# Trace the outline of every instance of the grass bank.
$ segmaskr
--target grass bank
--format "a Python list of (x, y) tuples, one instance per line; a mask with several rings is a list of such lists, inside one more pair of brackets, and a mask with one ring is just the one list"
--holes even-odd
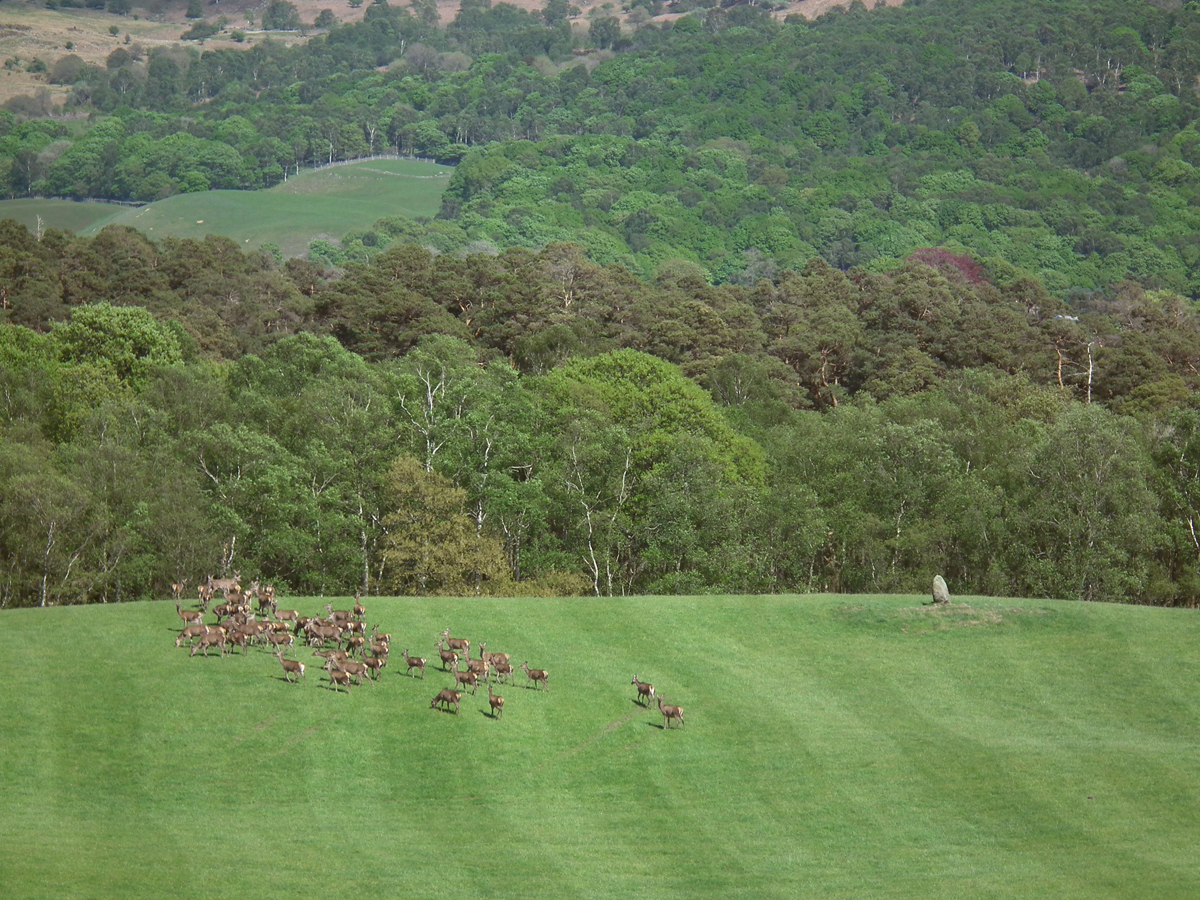
[[(347, 894), (428, 895), (446, 888), (482, 896), (538, 898), (819, 897), (1192, 898), (1200, 894), (1200, 770), (1199, 629), (1194, 612), (1043, 601), (958, 600), (952, 609), (934, 611), (913, 597), (703, 597), (599, 601), (369, 599), (367, 620), (394, 634), (393, 659), (379, 683), (335, 693), (306, 650), (307, 680), (291, 686), (272, 655), (192, 658), (172, 645), (179, 623), (171, 603), (1, 612), (0, 622), (0, 884), (19, 897), (277, 897), (334, 885)], [(505, 685), (505, 715), (491, 719), (485, 693), (465, 697), (460, 716), (429, 710), (432, 695), (452, 681), (431, 661), (423, 683), (395, 663), (404, 648), (436, 660), (435, 635), (446, 628), (551, 673), (546, 692)], [(661, 715), (634, 702), (633, 673), (685, 708), (686, 727), (664, 731)], [(302, 612), (316, 612), (322, 601), (299, 600)]]

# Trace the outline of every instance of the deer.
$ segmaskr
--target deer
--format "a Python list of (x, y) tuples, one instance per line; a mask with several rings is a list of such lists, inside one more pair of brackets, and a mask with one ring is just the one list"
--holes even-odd
[(480, 645), (481, 658), (493, 665), (497, 663), (510, 663), (510, 658), (509, 654), (496, 652), (486, 652), (486, 642), (481, 642)]
[(213, 646), (219, 646), (221, 650), (221, 655), (225, 656), (226, 640), (226, 636), (223, 629), (210, 629), (204, 634), (200, 636), (196, 644), (193, 645), (189, 655), (193, 658), (196, 654), (197, 650), (203, 650), (203, 655), (207, 658), (207, 650)]
[(172, 598), (177, 601), (181, 600), (184, 593), (187, 587), (187, 579), (182, 579), (180, 582), (171, 584)]
[(274, 614), (276, 607), (273, 595), (264, 590), (260, 589), (257, 580), (251, 584), (250, 593), (257, 599), (257, 611), (262, 614), (270, 613)]
[(461, 697), (461, 693), (450, 689), (443, 689), (435, 696), (431, 702), (430, 708), (432, 709), (437, 707), (440, 702), (446, 704), (445, 709), (448, 711), (450, 703), (454, 705), (455, 714), (459, 715), (459, 704)]
[(514, 668), (510, 663), (504, 662), (493, 662), (493, 667), (496, 672), (498, 681), (502, 682), (507, 675), (509, 683), (513, 683)]
[(469, 651), (470, 641), (465, 639), (449, 638), (450, 629), (448, 628), (441, 633), (441, 637), (445, 640), (447, 647), (453, 650), (462, 652), (464, 657), (469, 656)]
[(176, 648), (180, 647), (185, 640), (191, 643), (192, 639), (202, 636), (208, 632), (208, 626), (201, 624), (189, 624), (184, 627), (175, 642)]
[(361, 636), (351, 636), (346, 638), (345, 644), (348, 652), (352, 654), (356, 651), (361, 651), (365, 643), (365, 638)]
[(183, 611), (178, 601), (176, 603), (177, 615), (187, 624), (203, 624), (203, 611)]
[(207, 576), (206, 585), (211, 592), (222, 591), (227, 593), (234, 590), (240, 590), (240, 571), (235, 571), (232, 578), (225, 578), (215, 579), (210, 575)]
[(445, 649), (442, 645), (442, 641), (440, 641), (434, 646), (438, 649), (442, 664), (443, 671), (448, 671), (448, 665), (452, 665), (456, 670), (459, 658), (457, 653), (453, 651)]
[(406, 648), (403, 654), (408, 668), (406, 674), (410, 676), (412, 669), (417, 668), (420, 672), (423, 681), (425, 673), (424, 671), (427, 660), (424, 658), (409, 656)]
[(291, 676), (298, 673), (301, 679), (305, 679), (305, 667), (303, 663), (297, 660), (291, 660), (284, 658), (282, 649), (275, 653), (280, 662), (285, 674), (285, 679), (291, 682), (292, 680)]
[(339, 625), (353, 620), (353, 613), (349, 610), (333, 610), (331, 602), (324, 607), (328, 612), (331, 621)]
[(357, 679), (359, 685), (363, 685), (363, 679), (368, 673), (368, 667), (366, 664), (347, 658), (339, 660), (332, 657), (329, 661), (342, 671)]
[(503, 714), (504, 700), (503, 696), (498, 696), (493, 693), (491, 685), (488, 685), (489, 699), (489, 703), (492, 710), (492, 717), (495, 718)]
[(276, 611), (275, 614), (276, 618), (281, 622), (288, 622), (295, 623), (299, 618), (299, 613), (295, 610), (285, 610), (281, 611)]
[(655, 690), (653, 684), (640, 682), (635, 674), (631, 682), (636, 688), (638, 693), (638, 701), (643, 703), (648, 707), (649, 701), (655, 697)]
[(471, 671), (463, 672), (458, 672), (456, 668), (454, 672), (456, 683), (456, 687), (467, 685), (471, 686), (473, 696), (476, 692), (478, 677), (476, 673)]
[(386, 641), (372, 641), (369, 648), (371, 653), (376, 656), (383, 657), (387, 657), (390, 650), (390, 644)]
[(307, 630), (310, 636), (309, 643), (315, 642), (322, 645), (327, 641), (331, 640), (336, 643), (340, 640), (341, 629), (335, 624), (323, 624), (313, 621), (308, 623)]
[(198, 585), (197, 591), (199, 607), (202, 611), (207, 612), (214, 592), (206, 585)]
[(267, 639), (275, 648), (281, 652), (284, 647), (290, 648), (294, 647), (294, 636), (287, 631), (281, 633), (273, 632), (267, 635)]
[(232, 647), (236, 646), (241, 648), (243, 657), (246, 652), (249, 637), (246, 632), (235, 629), (228, 633), (227, 640), (230, 645), (230, 652), (232, 652)]
[(360, 621), (364, 619), (366, 610), (361, 604), (360, 600), (361, 596), (361, 592), (357, 591), (354, 596), (355, 604), (352, 611), (354, 618)]
[(382, 668), (387, 664), (387, 657), (363, 656), (363, 662), (371, 672), (376, 673), (370, 677), (377, 680), (381, 673)]
[(345, 686), (348, 693), (351, 685), (351, 674), (341, 669), (337, 668), (333, 660), (328, 659), (324, 668), (329, 672), (331, 686), (332, 684), (335, 690), (339, 690), (341, 685)]
[(526, 672), (531, 684), (535, 686), (540, 682), (548, 691), (548, 670), (529, 669), (527, 662), (522, 664), (519, 668)]
[(474, 674), (479, 678), (487, 678), (490, 671), (490, 664), (485, 660), (481, 659), (477, 660), (468, 658), (466, 661), (468, 671)]
[(677, 720), (682, 727), (684, 724), (683, 708), (675, 705), (667, 705), (663, 703), (664, 698), (660, 695), (657, 699), (658, 706), (664, 718), (664, 727), (669, 729), (671, 720)]

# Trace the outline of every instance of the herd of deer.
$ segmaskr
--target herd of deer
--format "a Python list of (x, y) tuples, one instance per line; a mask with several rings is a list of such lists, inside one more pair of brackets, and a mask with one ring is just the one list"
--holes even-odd
[[(314, 657), (323, 658), (331, 687), (336, 691), (379, 678), (389, 658), (390, 634), (380, 634), (376, 624), (367, 635), (361, 593), (356, 593), (352, 610), (336, 610), (326, 603), (327, 617), (303, 617), (295, 610), (278, 610), (273, 586), (254, 581), (246, 592), (241, 589), (239, 572), (231, 578), (214, 579), (210, 576), (198, 588), (199, 610), (183, 610), (180, 601), (188, 583), (172, 584), (177, 613), (184, 626), (176, 640), (176, 648), (188, 642), (191, 657), (218, 647), (222, 656), (239, 646), (244, 656), (249, 645), (269, 645), (289, 683), (305, 680), (305, 663), (284, 656), (300, 637), (314, 650)], [(429, 706), (458, 713), (461, 699), (468, 687), (474, 696), (481, 679), (487, 686), (491, 718), (502, 716), (506, 699), (494, 693), (491, 682), (511, 684), (518, 669), (527, 675), (526, 688), (549, 690), (547, 670), (530, 668), (527, 661), (514, 668), (508, 653), (488, 652), (486, 642), (478, 642), (479, 658), (470, 657), (471, 640), (451, 637), (447, 628), (435, 643), (443, 671), (454, 675), (454, 687), (440, 690)], [(651, 683), (639, 681), (635, 673), (631, 683), (637, 690), (637, 702), (648, 707), (655, 699), (668, 729), (674, 721), (684, 726), (683, 707), (665, 704)], [(424, 681), (427, 658), (409, 655), (408, 648), (402, 652), (409, 678), (416, 669)], [(215, 593), (221, 592), (225, 602), (211, 609), (218, 621), (210, 625), (203, 622)], [(257, 599), (257, 611), (251, 611), (251, 604)], [(460, 661), (467, 669), (460, 672)]]

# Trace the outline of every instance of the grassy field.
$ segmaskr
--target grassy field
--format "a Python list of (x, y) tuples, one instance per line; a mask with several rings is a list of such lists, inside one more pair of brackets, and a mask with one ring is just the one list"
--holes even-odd
[(310, 241), (321, 236), (335, 241), (352, 228), (366, 228), (382, 216), (435, 216), (452, 169), (431, 163), (407, 160), (375, 160), (301, 173), (280, 185), (265, 191), (213, 191), (183, 194), (140, 207), (48, 200), (16, 200), (0, 202), (0, 218), (13, 217), (33, 229), (40, 214), (46, 227), (68, 228), (88, 236), (111, 224), (132, 226), (156, 240), (166, 237), (202, 238), (208, 234), (223, 234), (252, 249), (266, 243), (276, 243), (287, 256), (303, 255)]
[(93, 226), (98, 230), (130, 208), (114, 204), (85, 202), (65, 200), (23, 198), (0, 201), (0, 219), (14, 219), (33, 232), (37, 230), (39, 217), (43, 228), (67, 229), (80, 234)]
[[(918, 597), (705, 597), (598, 601), (369, 599), (367, 619), (394, 635), (393, 661), (379, 682), (335, 693), (306, 648), (307, 681), (287, 685), (278, 662), (264, 651), (207, 660), (172, 646), (179, 622), (171, 603), (0, 612), (0, 881), (7, 896), (26, 898), (249, 898), (295, 896), (329, 888), (348, 895), (431, 896), (447, 890), (492, 898), (1193, 898), (1200, 895), (1200, 695), (1200, 627), (1195, 612), (1040, 601), (960, 600), (948, 611), (921, 606)], [(395, 664), (404, 648), (436, 659), (433, 641), (446, 628), (551, 672), (548, 692), (505, 685), (505, 715), (491, 719), (485, 694), (465, 697), (460, 716), (430, 710), (430, 699), (452, 680), (430, 663), (424, 683)], [(663, 730), (661, 715), (634, 703), (634, 672), (685, 708), (686, 727)], [(317, 612), (320, 600), (300, 600), (301, 612)]]

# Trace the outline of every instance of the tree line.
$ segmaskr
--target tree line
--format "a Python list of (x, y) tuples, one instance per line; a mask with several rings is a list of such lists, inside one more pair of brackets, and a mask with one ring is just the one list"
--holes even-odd
[(645, 281), (619, 265), (598, 265), (574, 244), (458, 257), (402, 245), (340, 271), (242, 248), (225, 239), (150, 241), (133, 230), (111, 227), (90, 240), (50, 229), (39, 239), (11, 221), (0, 224), (0, 603), (8, 606), (164, 597), (171, 583), (231, 566), (298, 593), (579, 594), (829, 591), (925, 591), (933, 574), (944, 574), (954, 591), (1188, 605), (1197, 599), (1200, 407), (1195, 400), (1200, 320), (1184, 297), (1127, 282), (1072, 308), (1037, 283), (941, 250), (916, 255), (892, 272), (840, 271), (819, 258), (751, 285), (714, 285), (682, 262)]

